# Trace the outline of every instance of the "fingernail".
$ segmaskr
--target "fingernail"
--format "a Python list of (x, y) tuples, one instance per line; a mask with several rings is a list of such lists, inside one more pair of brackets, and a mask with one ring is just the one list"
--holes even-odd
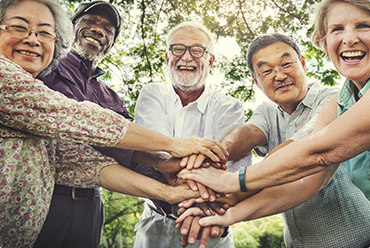
[(190, 238), (189, 243), (194, 244), (195, 242), (194, 238)]
[(203, 196), (204, 198), (208, 198), (208, 193), (204, 193)]
[(205, 248), (205, 245), (204, 244), (200, 244), (199, 248)]
[(210, 201), (215, 201), (215, 198), (212, 194), (210, 197)]

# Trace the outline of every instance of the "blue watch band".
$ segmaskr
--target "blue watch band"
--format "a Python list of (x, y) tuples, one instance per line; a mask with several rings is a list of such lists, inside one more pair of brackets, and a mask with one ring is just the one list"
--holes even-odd
[(239, 180), (240, 188), (242, 192), (248, 192), (248, 189), (246, 188), (245, 181), (245, 177), (246, 167), (241, 167), (239, 170)]

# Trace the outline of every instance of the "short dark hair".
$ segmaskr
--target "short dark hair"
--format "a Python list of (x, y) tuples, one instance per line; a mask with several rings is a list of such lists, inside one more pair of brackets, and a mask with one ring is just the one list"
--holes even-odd
[(300, 58), (301, 54), (300, 50), (298, 46), (290, 37), (283, 34), (277, 33), (272, 33), (270, 34), (265, 34), (261, 35), (254, 39), (249, 47), (247, 57), (247, 62), (249, 70), (254, 74), (255, 74), (255, 72), (253, 66), (253, 56), (260, 50), (272, 44), (279, 42), (283, 42), (292, 47)]
[(90, 10), (95, 9), (99, 9), (99, 10), (107, 13), (112, 17), (115, 22), (113, 25), (115, 28), (116, 32), (115, 33), (114, 40), (115, 42), (121, 30), (122, 24), (122, 18), (119, 13), (115, 6), (108, 2), (98, 0), (100, 1), (84, 2), (80, 3), (79, 5), (73, 14), (71, 18), (73, 24), (75, 24), (76, 20), (80, 17), (88, 13)]

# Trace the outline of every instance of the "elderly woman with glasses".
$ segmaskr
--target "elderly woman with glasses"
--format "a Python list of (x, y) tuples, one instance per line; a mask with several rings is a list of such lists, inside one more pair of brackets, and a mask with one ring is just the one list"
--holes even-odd
[(49, 89), (34, 77), (51, 70), (65, 53), (70, 44), (71, 24), (60, 5), (52, 0), (0, 0), (0, 154), (0, 247), (32, 247), (43, 224), (48, 210), (54, 183), (55, 140), (64, 140), (95, 145), (150, 151), (165, 151), (177, 157), (201, 153), (216, 161), (225, 158), (224, 150), (216, 141), (194, 137), (182, 139), (174, 139), (143, 128), (128, 121), (119, 115), (88, 102), (79, 103)]

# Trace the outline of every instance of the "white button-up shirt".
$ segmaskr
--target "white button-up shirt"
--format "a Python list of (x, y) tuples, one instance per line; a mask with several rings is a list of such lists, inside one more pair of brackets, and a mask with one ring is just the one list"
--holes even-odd
[[(236, 99), (206, 87), (205, 90), (197, 100), (183, 107), (180, 99), (171, 85), (153, 83), (144, 86), (140, 93), (135, 110), (135, 119), (136, 123), (149, 129), (154, 130), (171, 137), (178, 138), (188, 137), (194, 135), (201, 137), (213, 139), (218, 141), (232, 129), (236, 126), (244, 123), (244, 110), (241, 103)], [(228, 171), (236, 171), (242, 166), (247, 166), (251, 164), (251, 153), (241, 160), (228, 162)]]

